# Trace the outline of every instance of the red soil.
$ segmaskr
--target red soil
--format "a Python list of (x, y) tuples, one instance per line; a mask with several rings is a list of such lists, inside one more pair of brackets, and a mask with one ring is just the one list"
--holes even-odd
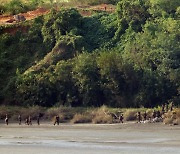
[[(48, 13), (49, 11), (46, 9), (42, 8), (38, 8), (38, 9), (31, 11), (29, 11), (25, 13), (21, 13), (21, 15), (23, 15), (26, 19), (27, 20), (31, 20), (37, 17)], [(15, 22), (13, 15), (7, 15), (9, 16), (5, 15), (7, 16), (1, 15), (0, 16), (0, 25), (5, 24), (11, 24)]]
[[(90, 6), (78, 6), (77, 8), (83, 17), (84, 16), (88, 16), (92, 15), (92, 12), (95, 11), (102, 11), (111, 12), (115, 12), (115, 7), (114, 5), (100, 4), (102, 5)], [(25, 13), (21, 13), (26, 19), (27, 20), (31, 20), (39, 16), (47, 14), (50, 11), (44, 8), (38, 8), (38, 9), (31, 11), (29, 11)], [(15, 20), (13, 15), (0, 15), (0, 25), (5, 25), (18, 23)], [(13, 35), (14, 34), (19, 30), (20, 31), (24, 32), (24, 33), (28, 31), (29, 27), (20, 26), (16, 26), (18, 27), (8, 28), (4, 29), (2, 33), (8, 33)]]

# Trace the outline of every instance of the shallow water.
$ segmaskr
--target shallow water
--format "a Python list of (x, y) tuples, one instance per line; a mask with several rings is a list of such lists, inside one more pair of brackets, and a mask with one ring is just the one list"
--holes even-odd
[(51, 126), (51, 124), (44, 124), (40, 126), (18, 126), (14, 124), (7, 126), (0, 124), (0, 154), (36, 154), (34, 153), (41, 154), (60, 154), (58, 153), (65, 154), (71, 153), (76, 154), (117, 154), (121, 153), (126, 154), (153, 154), (157, 153), (178, 154), (180, 150), (180, 126), (167, 126), (160, 124), (126, 124), (104, 125), (83, 124), (79, 125), (64, 124), (59, 126)]

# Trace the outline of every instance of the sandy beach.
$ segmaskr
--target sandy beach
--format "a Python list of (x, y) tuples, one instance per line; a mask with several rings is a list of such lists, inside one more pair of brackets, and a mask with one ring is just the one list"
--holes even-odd
[(35, 124), (31, 126), (12, 124), (6, 126), (1, 123), (0, 126), (0, 153), (3, 154), (56, 154), (66, 154), (70, 153), (75, 154), (120, 154), (118, 153), (127, 154), (152, 154), (159, 153), (175, 154), (179, 153), (180, 149), (180, 126), (173, 126), (165, 125), (161, 123), (153, 124), (139, 124), (135, 123), (115, 124), (61, 124), (58, 126), (53, 126), (52, 123), (45, 123), (38, 126)]

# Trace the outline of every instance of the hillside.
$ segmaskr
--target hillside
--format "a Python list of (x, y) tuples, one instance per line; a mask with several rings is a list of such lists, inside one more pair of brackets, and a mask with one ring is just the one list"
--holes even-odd
[(14, 21), (14, 15), (5, 13), (0, 16), (0, 83), (0, 104), (10, 105), (31, 106), (37, 105), (44, 106), (64, 105), (67, 106), (100, 106), (104, 104), (108, 106), (119, 107), (152, 107), (168, 102), (174, 102), (175, 105), (179, 105), (180, 83), (179, 79), (180, 47), (179, 39), (180, 33), (179, 10), (180, 2), (176, 0), (170, 2), (162, 0), (157, 2), (148, 0), (122, 0), (115, 6), (111, 4), (83, 5), (75, 5), (73, 6), (62, 3), (54, 3), (49, 7), (40, 7), (23, 12), (16, 13), (25, 17), (26, 21)]
[[(111, 13), (115, 12), (115, 7), (114, 5), (106, 4), (100, 4), (102, 5), (88, 6), (79, 6), (75, 7), (80, 13), (83, 16), (90, 16), (94, 13), (92, 12), (99, 11), (103, 11)], [(36, 18), (39, 16), (41, 16), (46, 14), (51, 10), (44, 8), (38, 8), (35, 10), (29, 11), (24, 13), (20, 13), (17, 15), (21, 15), (25, 17), (26, 21), (35, 19)], [(19, 22), (21, 21), (16, 21), (15, 17), (13, 16), (15, 15), (0, 15), (0, 25), (4, 25), (15, 24)], [(59, 8), (58, 9), (57, 11), (62, 8), (57, 7)]]

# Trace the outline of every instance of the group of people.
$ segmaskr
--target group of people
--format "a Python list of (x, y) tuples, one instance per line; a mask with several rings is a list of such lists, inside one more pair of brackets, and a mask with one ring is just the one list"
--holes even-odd
[(162, 117), (160, 111), (155, 111), (155, 109), (152, 113), (152, 115), (148, 116), (146, 110), (142, 115), (140, 111), (138, 112), (137, 113), (137, 119), (138, 123), (145, 122), (149, 121), (148, 122), (162, 121)]
[(157, 110), (158, 111), (154, 110), (153, 109), (152, 115), (148, 116), (146, 110), (143, 114), (142, 116), (141, 112), (137, 112), (137, 117), (138, 123), (141, 123), (142, 121), (144, 122), (148, 121), (149, 122), (159, 122), (163, 120), (163, 115), (169, 111), (173, 111), (173, 107), (174, 105), (173, 103), (170, 104), (170, 108), (168, 104), (162, 104), (161, 111)]
[[(30, 115), (29, 117), (25, 119), (25, 125), (32, 125), (32, 120)], [(19, 125), (21, 125), (21, 118), (19, 120)], [(39, 124), (37, 120), (38, 126)], [(21, 117), (20, 115), (18, 116)]]
[[(145, 122), (158, 122), (162, 121), (163, 117), (163, 115), (169, 111), (173, 111), (174, 104), (172, 102), (170, 105), (166, 103), (167, 104), (162, 104), (161, 111), (157, 110), (158, 111), (154, 110), (152, 113), (152, 115), (148, 115), (146, 111), (142, 114), (140, 111), (137, 112), (136, 117), (138, 123)], [(122, 113), (119, 117), (119, 122), (122, 123), (124, 122), (124, 116)]]
[(174, 104), (172, 103), (170, 104), (170, 108), (167, 102), (166, 104), (162, 104), (162, 114), (164, 114), (164, 113), (169, 111), (173, 111)]
[[(161, 113), (158, 109), (158, 111), (155, 110), (153, 111), (151, 116), (148, 116), (146, 110), (143, 114), (139, 111), (138, 113), (137, 111), (137, 119), (138, 123), (145, 122), (145, 121), (154, 122), (160, 120), (162, 120), (162, 115), (167, 112), (169, 111), (173, 111), (173, 106), (174, 106), (172, 102), (170, 106), (170, 108), (168, 104), (163, 104), (161, 109)], [(31, 116), (28, 116), (25, 120), (25, 125), (32, 125), (32, 120)], [(54, 125), (59, 125), (60, 121), (59, 115), (56, 115), (54, 119)], [(124, 116), (122, 113), (119, 117), (119, 122), (122, 123), (124, 122)], [(7, 114), (6, 113), (5, 120), (5, 124), (8, 125), (9, 123), (9, 119)], [(22, 123), (22, 118), (20, 114), (18, 117), (19, 125), (23, 124)], [(37, 124), (40, 125), (40, 116), (39, 114), (36, 118)]]
[[(25, 119), (25, 125), (32, 125), (32, 119), (30, 115)], [(54, 125), (59, 125), (60, 121), (59, 115), (57, 115), (55, 116)], [(8, 114), (6, 114), (5, 119), (5, 124), (8, 125), (9, 123), (9, 119)], [(18, 124), (21, 125), (22, 123), (22, 116), (20, 115), (18, 115)], [(37, 125), (40, 125), (40, 116), (39, 114), (36, 118)]]

